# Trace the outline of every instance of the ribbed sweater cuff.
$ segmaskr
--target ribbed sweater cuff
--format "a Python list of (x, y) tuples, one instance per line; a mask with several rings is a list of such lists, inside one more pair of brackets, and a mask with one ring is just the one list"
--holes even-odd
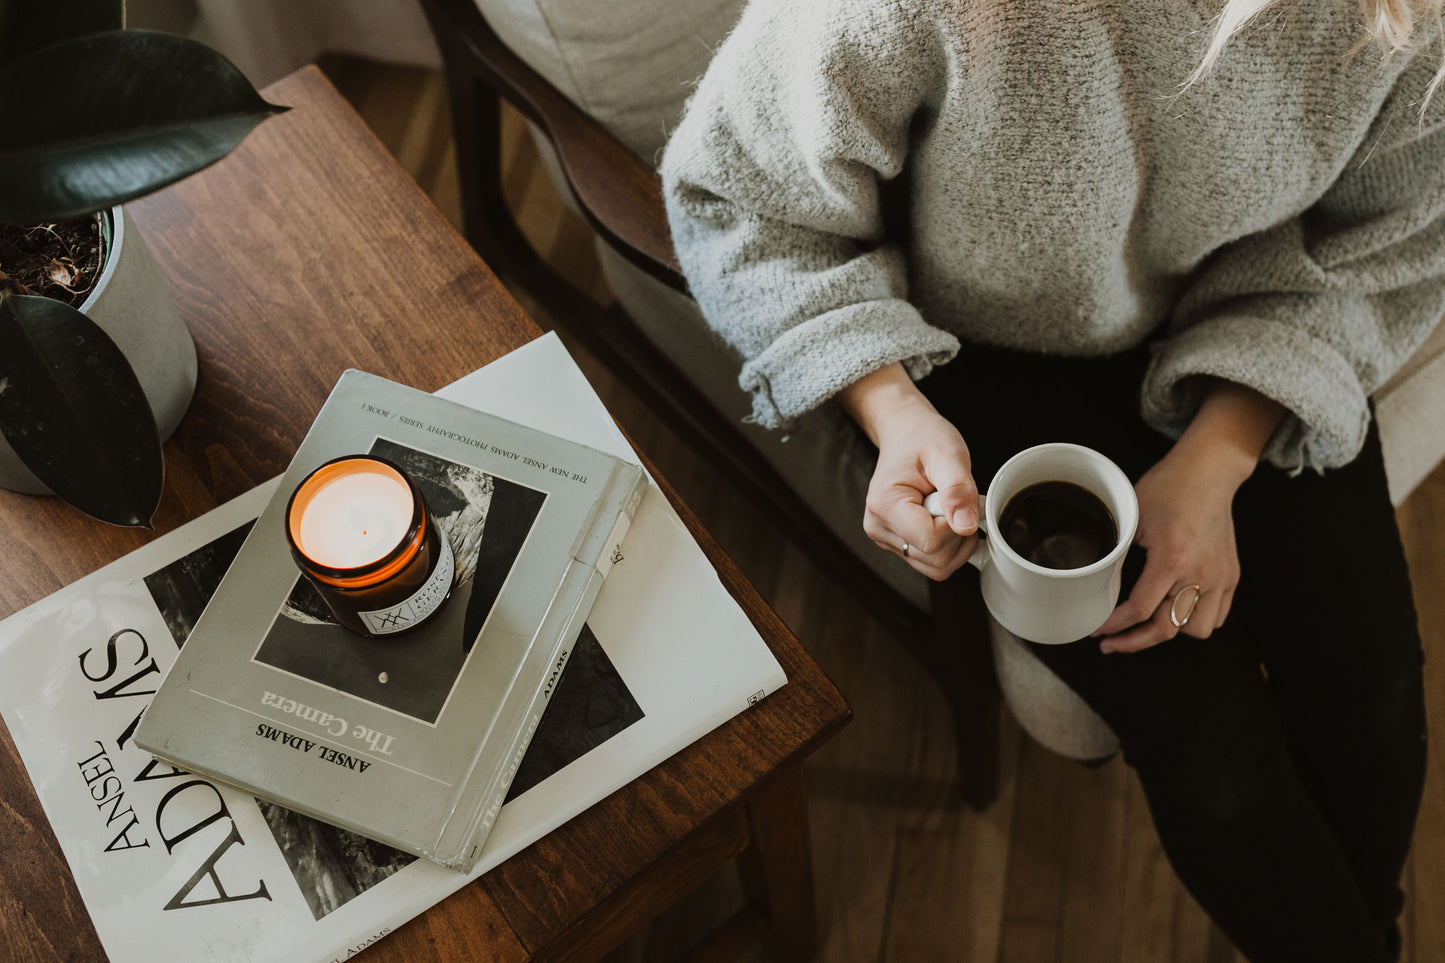
[(1182, 433), (1202, 402), (1202, 385), (1193, 376), (1212, 376), (1251, 387), (1285, 406), (1291, 412), (1270, 439), (1261, 458), (1294, 474), (1307, 467), (1319, 470), (1345, 465), (1358, 454), (1366, 434), (1369, 417), (1368, 399), (1351, 364), (1328, 344), (1292, 326), (1264, 319), (1231, 317), (1200, 323), (1158, 346), (1143, 385), (1142, 408), (1145, 421), (1172, 437)]
[(900, 299), (859, 303), (831, 311), (790, 328), (764, 351), (744, 365), (738, 383), (753, 396), (753, 420), (765, 428), (786, 428), (797, 418), (863, 376), (892, 362), (899, 361), (916, 381), (955, 356), (960, 346), (956, 337), (926, 323), (913, 307)]

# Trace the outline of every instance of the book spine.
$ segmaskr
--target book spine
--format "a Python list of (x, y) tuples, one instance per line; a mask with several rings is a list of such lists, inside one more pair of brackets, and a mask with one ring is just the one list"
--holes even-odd
[[(545, 709), (604, 579), (594, 567), (574, 562), (567, 570), (533, 639), (538, 652), (529, 657), (530, 670), (518, 674), (532, 687), (530, 698), (519, 701), (506, 720), (499, 719), (493, 731), (517, 733), (502, 757), (506, 762), (488, 770), (478, 769), (475, 761), (458, 794), (453, 816), (442, 829), (431, 858), (459, 871), (468, 872), (480, 856), (482, 844), (501, 806), (507, 789)], [(492, 799), (488, 806), (479, 805), (484, 799)]]
[[(453, 815), (467, 819), (449, 820), (441, 831), (432, 858), (464, 873), (474, 866), (504, 798), (589, 613), (614, 562), (621, 559), (621, 545), (649, 484), (646, 476), (639, 466), (614, 458), (610, 474), (572, 550), (573, 562), (563, 577), (532, 640), (547, 650), (549, 658), (531, 678), (536, 686), (523, 714), (514, 712), (509, 723), (499, 720), (493, 731), (518, 733), (505, 755), (506, 763), (490, 773), (479, 770), (479, 756), (459, 792)], [(477, 805), (484, 799), (492, 799), (488, 806)]]
[(483, 845), (504, 803), (506, 792), (517, 773), (576, 644), (582, 625), (580, 619), (575, 630), (569, 633), (569, 640), (554, 659), (547, 683), (530, 708), (526, 724), (514, 740), (500, 782), (503, 789), (496, 793), (496, 799), (482, 813), (470, 833), (470, 844), (463, 856), (452, 868), (465, 872), (472, 870), (481, 854)]

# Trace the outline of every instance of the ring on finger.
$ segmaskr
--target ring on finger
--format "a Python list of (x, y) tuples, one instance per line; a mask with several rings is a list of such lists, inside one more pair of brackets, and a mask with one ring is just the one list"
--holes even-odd
[(909, 557), (910, 549), (910, 545), (906, 540), (902, 542), (902, 553), (905, 558)]
[[(1175, 628), (1182, 628), (1188, 624), (1203, 594), (1200, 584), (1194, 583), (1181, 588), (1173, 595), (1169, 615), (1171, 623)], [(1180, 610), (1180, 600), (1189, 592), (1188, 604), (1181, 615)]]

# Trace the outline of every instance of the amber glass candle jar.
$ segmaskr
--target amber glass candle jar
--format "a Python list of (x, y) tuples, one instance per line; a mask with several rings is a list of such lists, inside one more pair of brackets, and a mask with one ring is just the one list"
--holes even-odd
[(357, 455), (334, 459), (309, 474), (291, 495), (286, 514), (286, 529), (292, 556), (343, 626), (365, 636), (387, 636), (414, 628), (433, 616), (450, 596), (456, 572), (449, 539), (437, 527), (413, 478), (386, 459)]

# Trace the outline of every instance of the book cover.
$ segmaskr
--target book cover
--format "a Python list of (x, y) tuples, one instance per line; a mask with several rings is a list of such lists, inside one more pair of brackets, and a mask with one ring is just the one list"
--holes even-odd
[[(222, 781), (301, 813), (464, 872), (473, 868), (547, 700), (555, 688), (647, 484), (640, 468), (610, 454), (364, 373), (350, 370), (341, 377), (135, 731), (135, 743), (169, 764)], [(341, 626), (291, 558), (285, 532), (287, 502), (302, 478), (332, 458), (354, 454), (382, 456), (414, 478), (455, 558), (453, 597), (424, 624), (403, 633), (362, 636)]]

